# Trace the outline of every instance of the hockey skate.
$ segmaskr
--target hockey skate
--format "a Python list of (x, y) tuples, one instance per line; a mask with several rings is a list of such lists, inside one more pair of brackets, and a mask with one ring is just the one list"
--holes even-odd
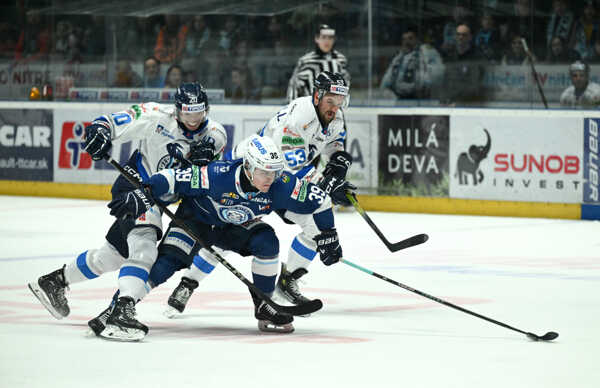
[(168, 307), (163, 314), (168, 318), (173, 318), (183, 312), (193, 292), (198, 286), (198, 282), (195, 280), (186, 277), (182, 277), (180, 284), (176, 287), (170, 296), (168, 300)]
[(117, 301), (113, 310), (107, 320), (105, 329), (100, 334), (100, 336), (106, 339), (120, 341), (138, 341), (144, 338), (148, 331), (148, 327), (143, 324), (136, 319), (135, 302), (132, 297), (120, 297)]
[(120, 294), (120, 291), (117, 291), (113, 296), (110, 304), (107, 309), (103, 310), (98, 316), (89, 321), (88, 320), (88, 325), (92, 333), (96, 336), (100, 336), (100, 333), (105, 329), (108, 318), (111, 314)]
[(95, 336), (100, 336), (103, 330), (105, 329), (108, 318), (111, 314), (114, 307), (111, 305), (103, 311), (96, 317), (89, 321), (88, 320), (88, 325), (91, 330)]
[(278, 312), (264, 301), (256, 297), (251, 291), (252, 296), (255, 307), (255, 317), (258, 321), (258, 327), (260, 331), (286, 334), (294, 332), (293, 320), (293, 316), (288, 314)]
[(298, 285), (298, 280), (308, 272), (305, 268), (299, 268), (292, 272), (293, 273), (288, 272), (285, 263), (282, 263), (281, 272), (277, 283), (277, 287), (281, 295), (285, 297), (287, 300), (296, 305), (303, 303), (309, 302), (310, 300), (301, 294)]
[(65, 296), (65, 291), (68, 287), (65, 280), (64, 272), (65, 264), (62, 268), (48, 274), (40, 277), (36, 283), (29, 283), (28, 286), (31, 291), (47, 310), (57, 319), (61, 319), (69, 315), (70, 311), (67, 300)]

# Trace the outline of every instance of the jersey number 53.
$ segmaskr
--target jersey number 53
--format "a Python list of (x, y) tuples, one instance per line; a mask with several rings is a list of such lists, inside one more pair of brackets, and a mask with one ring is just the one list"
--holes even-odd
[(305, 150), (302, 148), (303, 149), (299, 149), (288, 151), (284, 154), (288, 165), (291, 168), (300, 167), (305, 163), (307, 159)]

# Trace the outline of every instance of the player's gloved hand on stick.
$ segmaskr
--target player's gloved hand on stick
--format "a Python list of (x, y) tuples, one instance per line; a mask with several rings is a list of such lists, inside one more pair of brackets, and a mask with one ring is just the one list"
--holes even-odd
[(107, 206), (111, 209), (110, 214), (118, 218), (123, 218), (130, 216), (136, 219), (149, 210), (155, 203), (153, 199), (146, 190), (136, 189), (126, 193), (117, 198), (113, 199)]
[(325, 176), (319, 185), (323, 191), (330, 195), (332, 202), (337, 205), (348, 206), (352, 206), (351, 201), (347, 198), (346, 193), (348, 191), (353, 191), (357, 189), (357, 187), (351, 183), (347, 181), (341, 180), (335, 177), (329, 177), (328, 180)]
[(92, 124), (85, 128), (85, 133), (84, 150), (90, 154), (93, 160), (98, 161), (108, 156), (112, 145), (110, 130), (101, 124)]
[(345, 180), (347, 172), (352, 163), (352, 156), (348, 153), (344, 151), (336, 151), (331, 157), (324, 170), (322, 179), (319, 183), (319, 187), (330, 196), (334, 204), (346, 206), (352, 206), (352, 204), (346, 196), (346, 191), (351, 191), (356, 190), (356, 186)]
[(191, 144), (190, 149), (189, 157), (188, 158), (192, 164), (199, 166), (204, 166), (211, 162), (214, 158), (215, 148), (214, 144), (206, 139), (199, 142), (195, 142)]
[(186, 168), (190, 166), (190, 164), (188, 160), (186, 160), (184, 156), (182, 151), (183, 147), (181, 144), (177, 143), (170, 143), (166, 145), (167, 151), (171, 157), (175, 159), (181, 163), (180, 167), (182, 168)]
[(339, 243), (339, 240), (337, 232), (335, 228), (333, 228), (321, 232), (320, 234), (315, 236), (313, 239), (318, 244), (316, 249), (320, 256), (321, 261), (328, 266), (333, 264), (339, 261), (342, 256), (342, 249)]

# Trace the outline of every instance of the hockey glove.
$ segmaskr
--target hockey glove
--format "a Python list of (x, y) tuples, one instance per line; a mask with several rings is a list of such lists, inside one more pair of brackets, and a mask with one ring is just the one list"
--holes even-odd
[(190, 149), (189, 157), (188, 158), (192, 164), (199, 166), (204, 166), (211, 162), (214, 159), (215, 147), (213, 143), (205, 139), (199, 142), (195, 142), (191, 144)]
[(352, 165), (352, 156), (344, 151), (338, 151), (332, 155), (324, 170), (322, 179), (319, 183), (319, 187), (331, 197), (333, 203), (337, 205), (352, 206), (352, 204), (346, 196), (346, 191), (351, 191), (356, 190), (356, 186), (345, 180), (348, 168)]
[(338, 235), (336, 230), (333, 228), (321, 232), (321, 234), (315, 236), (313, 239), (317, 244), (317, 252), (319, 253), (321, 261), (328, 266), (333, 264), (339, 261), (342, 256), (342, 249), (339, 243)]
[(112, 145), (110, 130), (101, 124), (92, 124), (85, 128), (85, 133), (84, 150), (89, 153), (94, 161), (100, 160), (108, 156)]
[(166, 145), (167, 151), (171, 157), (179, 162), (179, 165), (175, 166), (171, 165), (170, 168), (187, 168), (190, 166), (190, 162), (187, 160), (185, 158), (182, 151), (183, 146), (178, 143), (170, 143)]
[(149, 210), (155, 203), (151, 196), (144, 190), (140, 189), (136, 189), (126, 193), (117, 198), (113, 199), (107, 206), (111, 209), (110, 214), (118, 218), (123, 218), (130, 216), (136, 219)]

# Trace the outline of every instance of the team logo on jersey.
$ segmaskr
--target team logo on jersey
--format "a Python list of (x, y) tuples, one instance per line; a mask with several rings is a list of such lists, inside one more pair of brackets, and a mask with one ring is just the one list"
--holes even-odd
[(237, 205), (235, 206), (227, 207), (223, 207), (219, 209), (219, 217), (225, 222), (234, 224), (238, 225), (246, 222), (253, 218), (253, 212), (248, 208), (243, 206)]
[(301, 180), (297, 180), (296, 184), (291, 194), (291, 198), (297, 200), (300, 193), (301, 188), (303, 185), (303, 181)]
[(284, 136), (283, 136), (281, 141), (283, 145), (288, 144), (292, 146), (301, 146), (305, 144), (305, 143), (304, 139), (300, 137)]
[(290, 178), (291, 179), (289, 175), (284, 173), (285, 174), (282, 174), (281, 180), (285, 183), (286, 183), (290, 182)]
[[(283, 133), (285, 134), (289, 134), (290, 136), (299, 137), (300, 137), (300, 134), (297, 133), (287, 127), (284, 127), (283, 129)], [(306, 129), (306, 126), (303, 128)]]
[(261, 197), (249, 197), (250, 201), (254, 202), (265, 203), (270, 203), (271, 201), (270, 199)]
[(81, 169), (90, 169), (92, 165), (92, 160), (90, 155), (84, 151), (85, 126), (90, 126), (91, 122), (64, 122), (62, 128), (58, 164), (59, 168), (72, 169), (72, 168)]

